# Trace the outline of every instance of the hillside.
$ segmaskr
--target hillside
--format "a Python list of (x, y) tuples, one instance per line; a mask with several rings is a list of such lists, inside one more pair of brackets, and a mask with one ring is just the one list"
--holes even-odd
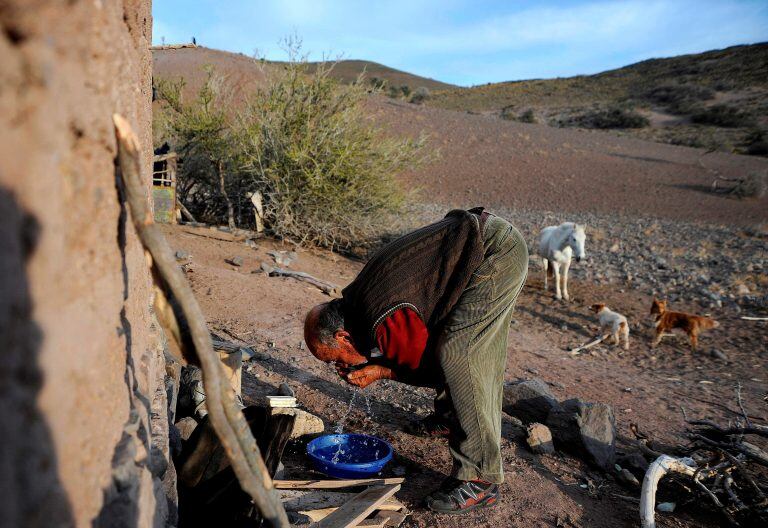
[(544, 80), (531, 80), (490, 84), (468, 88), (457, 88), (433, 93), (427, 104), (440, 108), (498, 115), (502, 118), (560, 126), (619, 129), (638, 137), (670, 143), (766, 155), (768, 151), (765, 136), (768, 125), (768, 44), (762, 43), (664, 59), (654, 59), (594, 75)]
[[(420, 87), (424, 87), (431, 91), (458, 88), (453, 85), (402, 71), (374, 62), (362, 60), (343, 60), (336, 63), (331, 73), (333, 77), (344, 83), (354, 82), (363, 71), (368, 80), (379, 79), (386, 82), (387, 86), (399, 87), (406, 86), (412, 91)], [(310, 63), (310, 71), (314, 71), (319, 63)]]
[[(186, 78), (188, 94), (196, 94), (206, 74), (206, 67), (213, 66), (217, 74), (227, 77), (227, 84), (238, 97), (261, 85), (273, 69), (280, 66), (280, 61), (263, 61), (241, 54), (200, 47), (157, 47), (152, 49), (155, 78), (171, 79)], [(431, 91), (455, 88), (452, 85), (398, 70), (371, 61), (355, 60), (343, 60), (336, 63), (331, 70), (330, 75), (342, 83), (352, 83), (364, 72), (368, 80), (382, 80), (388, 86), (399, 88), (406, 85), (411, 91), (423, 86)], [(308, 72), (314, 72), (320, 63), (314, 62), (307, 65)]]
[[(438, 160), (400, 178), (408, 187), (422, 189), (429, 202), (460, 206), (470, 204), (567, 212), (584, 211), (656, 216), (671, 219), (743, 225), (765, 222), (768, 198), (742, 201), (710, 193), (708, 189), (716, 172), (728, 177), (768, 173), (768, 163), (763, 159), (723, 153), (704, 154), (704, 150), (669, 146), (603, 132), (578, 130), (520, 123), (490, 115), (476, 115), (373, 96), (368, 105), (373, 122), (388, 134), (414, 137), (423, 132), (428, 135), (430, 148), (438, 154)], [(235, 88), (235, 98), (242, 97), (242, 91), (264, 82), (274, 64), (262, 64), (245, 56), (203, 48), (154, 51), (155, 79), (185, 76), (189, 86), (196, 86), (205, 76), (204, 66), (208, 65), (225, 74)]]

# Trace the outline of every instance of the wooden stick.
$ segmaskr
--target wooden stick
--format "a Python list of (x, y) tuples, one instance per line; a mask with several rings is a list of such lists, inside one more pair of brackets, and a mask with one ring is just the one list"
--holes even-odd
[(334, 489), (361, 486), (402, 484), (405, 478), (382, 478), (380, 479), (361, 479), (339, 480), (298, 480), (294, 481), (288, 480), (277, 480), (273, 481), (275, 489)]
[(274, 268), (263, 262), (261, 265), (262, 270), (270, 276), (284, 276), (311, 283), (328, 295), (339, 295), (339, 287), (330, 283), (318, 279), (306, 273), (279, 268)]
[(289, 524), (285, 511), (274, 493), (271, 480), (252, 434), (244, 417), (235, 400), (235, 396), (228, 383), (222, 379), (220, 362), (212, 347), (211, 338), (205, 318), (186, 278), (178, 266), (173, 253), (164, 236), (154, 222), (141, 173), (140, 148), (138, 139), (127, 120), (118, 114), (113, 114), (113, 121), (115, 126), (122, 181), (133, 224), (144, 248), (150, 254), (160, 282), (177, 303), (180, 311), (187, 323), (196, 358), (200, 365), (206, 390), (206, 403), (212, 425), (218, 435), (244, 491), (250, 495), (264, 517), (274, 527), (287, 528)]
[(577, 355), (582, 351), (592, 347), (602, 342), (612, 334), (605, 334), (586, 344), (572, 349), (569, 353), (572, 355)]
[(182, 214), (187, 220), (192, 222), (197, 223), (197, 221), (191, 213), (184, 205), (181, 201), (177, 199), (177, 203)]
[(316, 524), (314, 528), (348, 528), (355, 527), (360, 521), (364, 519), (380, 505), (400, 489), (400, 484), (395, 485), (375, 486), (368, 488), (355, 496), (348, 502), (326, 517)]
[(694, 476), (695, 468), (691, 459), (683, 459), (671, 457), (667, 455), (663, 455), (651, 464), (646, 472), (643, 482), (640, 501), (640, 516), (642, 528), (655, 528), (655, 500), (658, 483), (660, 479), (669, 473), (678, 473), (690, 476)]
[(768, 317), (762, 317), (746, 316), (742, 316), (739, 318), (743, 320), (754, 321), (768, 321)]

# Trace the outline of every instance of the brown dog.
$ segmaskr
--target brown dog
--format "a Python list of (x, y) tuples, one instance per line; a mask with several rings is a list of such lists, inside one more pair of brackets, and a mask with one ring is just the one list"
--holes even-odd
[(666, 306), (666, 300), (659, 300), (654, 297), (651, 309), (650, 314), (655, 316), (656, 325), (655, 338), (652, 344), (652, 347), (658, 346), (664, 334), (672, 331), (676, 329), (682, 330), (688, 335), (692, 349), (696, 350), (698, 339), (698, 334), (702, 331), (718, 327), (719, 323), (712, 318), (680, 312), (667, 311)]

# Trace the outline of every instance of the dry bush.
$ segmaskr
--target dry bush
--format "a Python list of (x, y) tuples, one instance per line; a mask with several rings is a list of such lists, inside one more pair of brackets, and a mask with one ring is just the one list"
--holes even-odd
[(424, 102), (430, 98), (431, 94), (430, 90), (427, 88), (422, 86), (417, 88), (411, 93), (409, 101), (415, 104), (420, 104)]
[(694, 123), (722, 127), (731, 128), (746, 127), (754, 125), (754, 121), (752, 117), (749, 113), (737, 110), (737, 109), (727, 105), (713, 105), (713, 106), (701, 109), (695, 112), (691, 115), (691, 119)]
[(591, 110), (560, 120), (558, 125), (568, 127), (578, 127), (592, 129), (613, 129), (642, 128), (649, 125), (648, 119), (635, 111), (615, 106), (613, 107)]
[(386, 137), (367, 120), (363, 104), (371, 87), (361, 79), (350, 86), (341, 86), (328, 75), (334, 65), (321, 65), (308, 75), (305, 60), (298, 57), (298, 48), (289, 46), (291, 60), (269, 80), (268, 85), (254, 93), (237, 122), (239, 151), (249, 190), (260, 190), (265, 198), (265, 219), (268, 227), (276, 236), (304, 244), (309, 244), (345, 251), (368, 244), (388, 229), (392, 215), (400, 211), (406, 197), (394, 176), (426, 160), (425, 139), (394, 139)]
[(663, 84), (652, 88), (640, 96), (641, 99), (654, 103), (666, 106), (669, 111), (676, 114), (687, 114), (700, 102), (714, 98), (714, 91), (704, 86), (693, 84)]

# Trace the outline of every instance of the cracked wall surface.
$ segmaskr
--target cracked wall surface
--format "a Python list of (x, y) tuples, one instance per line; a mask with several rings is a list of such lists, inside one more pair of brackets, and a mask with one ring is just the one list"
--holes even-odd
[(151, 183), (151, 3), (147, 0), (0, 0), (0, 438), (0, 526), (172, 526), (175, 518), (173, 470), (168, 462), (167, 405), (162, 343), (151, 312), (151, 282), (143, 253), (122, 202), (115, 166), (116, 146), (111, 117), (116, 111), (130, 120), (144, 147), (144, 178)]

